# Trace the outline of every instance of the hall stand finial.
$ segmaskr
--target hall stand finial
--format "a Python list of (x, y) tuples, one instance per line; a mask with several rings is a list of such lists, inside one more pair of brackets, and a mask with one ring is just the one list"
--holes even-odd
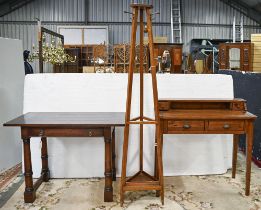
[[(124, 200), (124, 191), (157, 190), (157, 195), (160, 194), (162, 204), (164, 204), (163, 172), (162, 159), (162, 142), (160, 132), (160, 126), (158, 104), (158, 98), (156, 74), (156, 61), (154, 58), (153, 34), (152, 30), (151, 13), (152, 5), (142, 4), (131, 4), (133, 12), (132, 22), (131, 43), (128, 79), (128, 83), (126, 107), (124, 138), (123, 149), (121, 182), (120, 191), (120, 201), (122, 207)], [(144, 59), (143, 61), (144, 49), (144, 10), (146, 14), (149, 49), (150, 53), (151, 73), (153, 93), (154, 107), (155, 119), (144, 116), (143, 109), (144, 111), (144, 86), (143, 67)], [(132, 119), (130, 119), (131, 109), (132, 89), (133, 79), (133, 73), (135, 62), (135, 50), (138, 14), (140, 14), (140, 77), (140, 116)], [(156, 126), (155, 145), (155, 162), (157, 162), (157, 171), (154, 172), (154, 176), (150, 175), (143, 170), (143, 132), (144, 124), (153, 124)], [(140, 126), (140, 157), (139, 155), (140, 165), (139, 172), (130, 178), (126, 178), (127, 161), (129, 136), (130, 125), (135, 125), (135, 124)]]

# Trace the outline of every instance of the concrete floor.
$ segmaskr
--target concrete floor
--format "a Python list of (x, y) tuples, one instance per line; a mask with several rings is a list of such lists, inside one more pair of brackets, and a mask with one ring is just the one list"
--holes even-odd
[(6, 210), (13, 209), (21, 210), (50, 209), (97, 210), (116, 210), (121, 209), (136, 210), (140, 209), (153, 210), (203, 210), (207, 209), (224, 210), (256, 210), (261, 209), (261, 170), (254, 165), (252, 167), (251, 196), (248, 197), (244, 196), (244, 157), (240, 152), (239, 157), (236, 180), (231, 178), (231, 170), (222, 175), (198, 176), (187, 176), (165, 177), (165, 204), (163, 207), (160, 203), (159, 198), (155, 197), (154, 192), (149, 192), (127, 193), (124, 208), (121, 208), (119, 204), (119, 178), (114, 184), (114, 198), (115, 202), (107, 203), (103, 203), (103, 195), (104, 179), (52, 179), (49, 183), (45, 183), (37, 190), (37, 198), (34, 204), (24, 204), (23, 197), (24, 185), (22, 185), (12, 197), (7, 202), (2, 208)]

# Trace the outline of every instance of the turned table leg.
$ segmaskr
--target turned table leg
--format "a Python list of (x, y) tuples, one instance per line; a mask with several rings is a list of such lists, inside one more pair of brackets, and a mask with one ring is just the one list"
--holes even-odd
[(116, 168), (115, 161), (116, 157), (115, 150), (115, 128), (114, 126), (112, 133), (112, 144), (111, 142), (112, 146), (112, 177), (113, 181), (116, 181)]
[(112, 202), (113, 200), (113, 196), (112, 177), (112, 146), (111, 142), (112, 142), (111, 132), (111, 128), (110, 127), (104, 129), (104, 133), (105, 149), (105, 180), (104, 197), (104, 201), (107, 202)]
[(249, 121), (247, 124), (246, 147), (246, 179), (245, 194), (247, 197), (250, 193), (250, 188), (251, 170), (252, 153), (253, 139), (253, 121)]
[(47, 143), (47, 139), (46, 137), (42, 137), (41, 139), (42, 143), (41, 154), (42, 164), (42, 168), (41, 172), (42, 176), (44, 182), (48, 182), (50, 178), (50, 174), (48, 166), (48, 156)]
[(238, 150), (238, 146), (239, 136), (238, 134), (234, 134), (233, 137), (233, 150), (232, 165), (232, 178), (235, 178), (236, 174), (237, 157)]
[(35, 188), (34, 190), (32, 175), (33, 175), (32, 168), (31, 157), (30, 142), (30, 138), (23, 138), (24, 162), (24, 172), (25, 182), (24, 201), (26, 203), (33, 203), (36, 198), (36, 197)]

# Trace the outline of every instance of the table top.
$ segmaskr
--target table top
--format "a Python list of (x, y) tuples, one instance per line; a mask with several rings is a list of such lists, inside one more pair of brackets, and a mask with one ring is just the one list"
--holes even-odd
[(235, 98), (231, 99), (223, 98), (185, 98), (187, 99), (183, 98), (161, 98), (160, 97), (159, 102), (185, 102), (189, 103), (200, 102), (202, 103), (207, 102), (211, 102), (215, 103), (220, 102), (220, 103), (225, 102), (235, 102), (239, 101), (246, 102), (246, 100), (241, 98)]
[(72, 127), (81, 127), (96, 126), (94, 127), (103, 126), (101, 127), (108, 126), (125, 126), (125, 112), (29, 112), (14, 119), (4, 124), (4, 126), (9, 126), (32, 127), (67, 127), (65, 126)]
[(185, 120), (183, 119), (192, 120), (197, 120), (195, 119), (202, 120), (241, 120), (243, 119), (248, 120), (253, 119), (253, 120), (257, 118), (258, 117), (248, 112), (242, 111), (221, 110), (203, 110), (205, 109), (197, 110), (189, 110), (185, 109), (187, 110), (178, 110), (160, 111), (160, 119), (164, 119), (169, 120), (167, 119), (176, 120)]

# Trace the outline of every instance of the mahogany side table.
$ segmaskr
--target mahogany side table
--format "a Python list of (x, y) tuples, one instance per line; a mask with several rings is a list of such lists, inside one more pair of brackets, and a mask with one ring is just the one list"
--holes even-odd
[[(79, 112), (32, 112), (20, 116), (4, 124), (4, 126), (16, 126), (21, 127), (21, 136), (23, 141), (24, 155), (24, 170), (25, 184), (24, 201), (27, 203), (32, 203), (36, 198), (36, 191), (41, 184), (49, 181), (50, 175), (48, 164), (47, 137), (104, 137), (105, 145), (105, 174), (104, 201), (109, 202), (113, 201), (113, 192), (112, 181), (116, 179), (115, 156), (115, 126), (124, 126), (125, 122), (125, 113), (119, 112), (98, 112), (100, 113), (86, 112), (81, 113)], [(32, 171), (32, 166), (30, 144), (30, 137), (41, 137), (42, 146), (41, 151), (42, 169), (40, 178), (33, 184)]]

